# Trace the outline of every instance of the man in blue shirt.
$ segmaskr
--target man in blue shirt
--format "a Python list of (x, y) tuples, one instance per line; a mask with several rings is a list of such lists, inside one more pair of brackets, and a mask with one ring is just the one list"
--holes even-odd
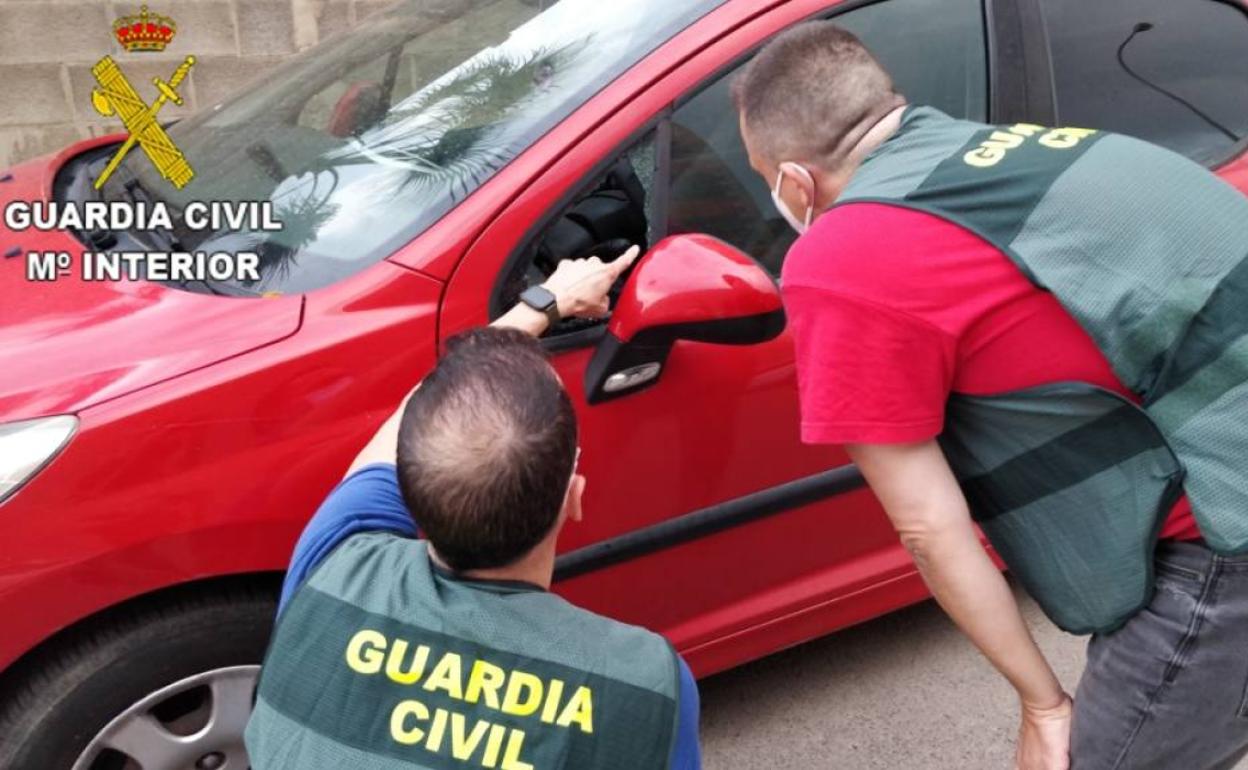
[[(469, 332), (452, 341), (444, 358), (367, 445), (306, 527), (296, 547), (282, 592), (279, 620), (258, 688), (256, 711), (247, 730), (248, 749), (255, 769), (496, 767), (508, 770), (540, 768), (700, 768), (697, 689), (689, 668), (660, 636), (583, 611), (550, 594), (557, 536), (566, 521), (580, 521), (585, 478), (577, 474), (576, 419), (566, 394), (534, 339), (547, 327), (549, 315), (520, 303), (487, 329)], [(564, 262), (543, 286), (556, 298), (559, 316), (600, 317), (607, 312), (607, 290), (637, 256), (635, 249), (608, 265), (595, 259)]]

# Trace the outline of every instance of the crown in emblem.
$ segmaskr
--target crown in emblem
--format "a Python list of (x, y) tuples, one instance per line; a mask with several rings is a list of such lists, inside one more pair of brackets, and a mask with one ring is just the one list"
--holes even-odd
[(113, 23), (113, 31), (119, 43), (129, 52), (156, 52), (163, 51), (176, 35), (177, 28), (175, 22), (167, 16), (149, 13), (147, 6), (143, 5), (139, 14), (120, 18)]

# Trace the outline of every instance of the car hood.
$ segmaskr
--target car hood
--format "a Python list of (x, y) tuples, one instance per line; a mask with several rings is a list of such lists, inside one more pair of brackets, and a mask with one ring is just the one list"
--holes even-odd
[[(0, 216), (0, 421), (75, 411), (178, 376), (280, 340), (298, 331), (302, 315), (302, 297), (238, 298), (195, 294), (144, 281), (84, 282), (77, 274), (84, 246), (66, 232), (10, 231)], [(15, 200), (46, 200), (50, 189), (50, 168), (56, 168), (59, 159), (44, 159), (0, 172), (0, 208)], [(28, 281), (26, 253), (32, 251), (68, 251), (74, 260), (70, 274), (48, 282)]]

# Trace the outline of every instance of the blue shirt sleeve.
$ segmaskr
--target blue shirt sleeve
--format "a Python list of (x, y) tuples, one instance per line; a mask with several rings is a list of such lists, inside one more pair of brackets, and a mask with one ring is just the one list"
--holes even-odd
[(385, 531), (416, 538), (417, 529), (403, 501), (398, 485), (396, 465), (380, 463), (367, 466), (348, 476), (334, 488), (306, 526), (297, 543), (283, 584), (279, 605), (279, 613), (296, 590), (318, 564), (326, 558), (335, 547), (353, 535), (368, 532)]
[(701, 760), (699, 738), (699, 723), (700, 701), (696, 683), (690, 669), (682, 658), (678, 658), (680, 667), (680, 683), (679, 710), (676, 741), (671, 766), (672, 770), (701, 770)]

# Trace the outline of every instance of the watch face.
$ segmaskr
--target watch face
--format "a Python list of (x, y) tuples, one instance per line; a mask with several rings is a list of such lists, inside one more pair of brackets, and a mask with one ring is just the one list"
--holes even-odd
[(540, 286), (532, 286), (525, 291), (521, 296), (521, 300), (533, 308), (544, 312), (548, 311), (550, 307), (556, 303), (556, 299), (552, 292)]

